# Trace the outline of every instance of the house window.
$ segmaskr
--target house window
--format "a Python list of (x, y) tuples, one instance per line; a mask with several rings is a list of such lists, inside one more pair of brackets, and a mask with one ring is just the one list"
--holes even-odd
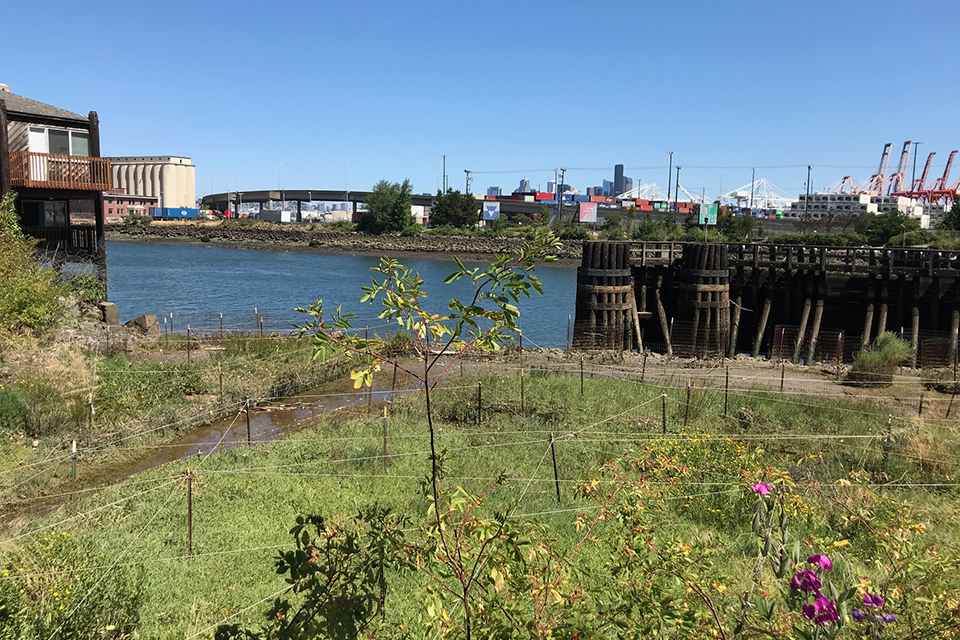
[(28, 143), (30, 152), (80, 156), (90, 157), (89, 133), (42, 127), (30, 127)]

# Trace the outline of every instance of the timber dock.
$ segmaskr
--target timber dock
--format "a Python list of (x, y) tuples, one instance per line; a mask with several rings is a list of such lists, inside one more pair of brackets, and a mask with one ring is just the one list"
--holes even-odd
[(731, 357), (739, 353), (808, 362), (844, 362), (883, 331), (896, 331), (911, 343), (922, 366), (952, 366), (957, 360), (957, 340), (960, 318), (960, 252), (906, 247), (833, 247), (778, 244), (642, 242), (585, 242), (579, 270), (573, 344), (574, 349), (650, 349), (671, 355), (702, 358)]

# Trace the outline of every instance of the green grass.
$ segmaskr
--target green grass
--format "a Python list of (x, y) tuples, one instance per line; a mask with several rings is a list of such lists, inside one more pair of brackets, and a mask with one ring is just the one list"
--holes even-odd
[[(691, 394), (690, 425), (684, 429), (685, 391), (607, 380), (588, 380), (581, 398), (578, 378), (534, 372), (525, 377), (525, 407), (521, 414), (517, 375), (483, 377), (483, 421), (477, 425), (477, 379), (466, 377), (439, 388), (434, 396), (438, 448), (444, 451), (446, 485), (481, 494), (501, 472), (507, 480), (487, 497), (486, 517), (523, 497), (513, 513), (549, 527), (557, 554), (567, 555), (581, 539), (577, 519), (589, 523), (599, 504), (583, 487), (609, 478), (609, 462), (630, 457), (672, 461), (647, 479), (657, 496), (657, 540), (678, 539), (711, 547), (729, 580), (726, 598), (748, 589), (757, 540), (750, 531), (752, 496), (743, 472), (756, 479), (771, 465), (787, 470), (798, 484), (794, 535), (819, 548), (846, 538), (850, 554), (837, 573), (849, 581), (869, 570), (880, 552), (862, 527), (832, 501), (847, 497), (836, 482), (865, 474), (872, 482), (894, 477), (899, 482), (950, 482), (956, 466), (924, 467), (911, 459), (911, 438), (948, 439), (946, 455), (956, 455), (956, 437), (940, 427), (897, 419), (884, 476), (881, 439), (856, 437), (883, 435), (887, 413), (875, 406), (810, 400), (783, 402), (772, 392), (730, 399), (730, 418), (722, 419), (723, 392), (695, 391)], [(412, 391), (390, 405), (387, 421), (388, 466), (383, 464), (383, 417), (378, 407), (368, 416), (363, 406), (327, 416), (311, 428), (264, 446), (236, 448), (201, 461), (192, 460), (152, 470), (0, 536), (26, 535), (15, 544), (35, 538), (27, 532), (47, 525), (54, 534), (68, 533), (93, 556), (142, 570), (144, 591), (138, 627), (141, 638), (188, 637), (278, 591), (285, 583), (272, 569), (275, 551), (290, 547), (288, 531), (298, 515), (317, 514), (346, 527), (359, 510), (375, 502), (412, 517), (414, 527), (428, 522), (428, 501), (420, 487), (430, 466), (421, 392)], [(942, 554), (956, 553), (955, 490), (897, 488), (869, 499), (875, 526), (896, 525), (909, 504), (908, 520), (928, 523), (923, 545), (937, 544)], [(389, 619), (416, 628), (422, 574), (389, 577)], [(601, 584), (610, 549), (623, 542), (621, 531), (613, 521), (597, 523), (592, 542), (581, 546), (576, 561), (598, 574), (587, 581)], [(181, 480), (189, 467), (200, 468), (193, 481), (193, 558), (187, 557), (186, 484)], [(554, 434), (562, 498), (557, 504), (549, 443)], [(261, 604), (230, 620), (255, 625), (268, 605)], [(661, 393), (668, 394), (668, 435), (662, 435)], [(75, 569), (99, 575), (103, 567)]]

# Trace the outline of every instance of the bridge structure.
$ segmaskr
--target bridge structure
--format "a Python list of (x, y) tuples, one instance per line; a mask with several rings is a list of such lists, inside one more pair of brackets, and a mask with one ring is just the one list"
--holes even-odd
[[(280, 189), (276, 190), (256, 190), (246, 191), (242, 190), (204, 195), (201, 199), (201, 206), (210, 208), (217, 211), (235, 211), (242, 203), (257, 203), (261, 213), (266, 202), (296, 202), (296, 222), (302, 222), (302, 203), (323, 202), (349, 202), (352, 209), (352, 218), (355, 223), (358, 219), (357, 204), (363, 203), (370, 194), (370, 191), (355, 191), (316, 189)], [(412, 205), (433, 206), (436, 195), (413, 194)]]

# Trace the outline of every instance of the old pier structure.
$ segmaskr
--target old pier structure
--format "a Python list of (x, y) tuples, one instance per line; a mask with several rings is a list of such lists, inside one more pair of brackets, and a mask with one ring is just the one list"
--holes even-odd
[(885, 330), (900, 333), (914, 348), (919, 366), (953, 366), (958, 360), (957, 346), (960, 315), (960, 252), (897, 247), (857, 248), (767, 244), (635, 242), (585, 242), (578, 278), (573, 349), (649, 349), (672, 355), (704, 358), (750, 354), (811, 363), (845, 361)]

